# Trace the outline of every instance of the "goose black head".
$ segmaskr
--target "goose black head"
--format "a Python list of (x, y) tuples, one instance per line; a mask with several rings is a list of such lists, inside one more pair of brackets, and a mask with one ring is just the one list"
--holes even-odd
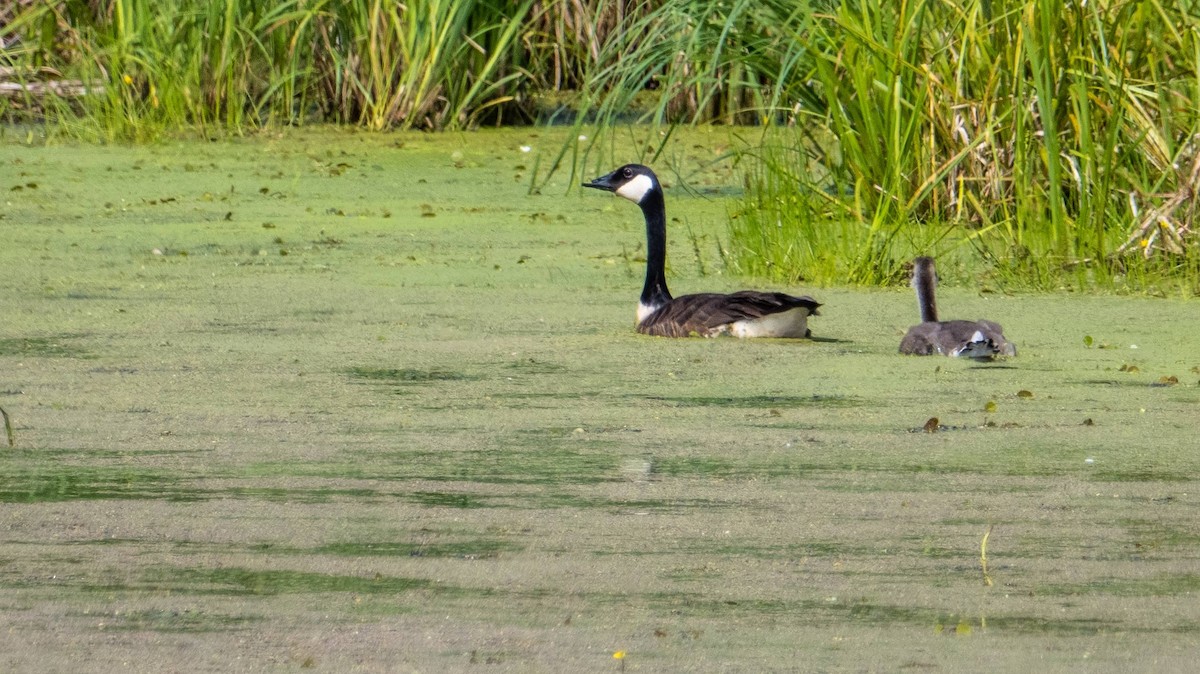
[(612, 192), (637, 204), (641, 204), (647, 195), (661, 190), (657, 178), (651, 169), (645, 166), (637, 164), (628, 164), (617, 169), (611, 173), (582, 184), (583, 186)]

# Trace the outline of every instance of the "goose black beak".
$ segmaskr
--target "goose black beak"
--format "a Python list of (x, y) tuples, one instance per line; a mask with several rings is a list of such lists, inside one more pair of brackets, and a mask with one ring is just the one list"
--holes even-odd
[(617, 186), (615, 182), (616, 171), (597, 178), (591, 181), (582, 183), (583, 187), (598, 189), (611, 192), (615, 192)]

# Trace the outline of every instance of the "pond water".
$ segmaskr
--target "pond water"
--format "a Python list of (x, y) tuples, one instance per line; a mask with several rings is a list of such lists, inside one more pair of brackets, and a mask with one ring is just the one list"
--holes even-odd
[(570, 186), (639, 157), (637, 132), (584, 176), (558, 175), (531, 195), (530, 173), (559, 149), (564, 131), (513, 130), (458, 134), (368, 134), (314, 129), (216, 143), (175, 141), (147, 147), (0, 145), (0, 406), (11, 415), (15, 447), (0, 447), (0, 599), (9, 628), (0, 632), (0, 670), (67, 669), (85, 658), (98, 669), (221, 671), (281, 668), (447, 671), (499, 665), (515, 671), (765, 671), (770, 670), (1187, 669), (1200, 643), (1200, 452), (1196, 451), (1200, 369), (1194, 301), (944, 288), (939, 303), (946, 318), (988, 318), (1002, 324), (1021, 355), (991, 364), (896, 355), (898, 341), (917, 316), (910, 290), (786, 287), (727, 276), (721, 261), (727, 193), (737, 193), (737, 173), (719, 158), (737, 141), (734, 130), (685, 131), (655, 164), (668, 185), (670, 283), (676, 293), (760, 287), (813, 295), (826, 305), (811, 323), (814, 341), (665, 340), (633, 332), (645, 248), (640, 214), (630, 203)]

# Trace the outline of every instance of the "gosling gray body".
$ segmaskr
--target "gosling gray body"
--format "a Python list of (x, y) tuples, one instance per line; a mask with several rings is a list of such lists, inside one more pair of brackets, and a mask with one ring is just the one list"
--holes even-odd
[(899, 349), (900, 353), (912, 355), (940, 355), (972, 358), (978, 360), (990, 360), (998, 356), (1016, 356), (1016, 347), (1003, 335), (1003, 328), (997, 323), (983, 319), (975, 321), (961, 320), (939, 321), (935, 300), (936, 272), (933, 258), (919, 257), (914, 260), (912, 284), (916, 292), (922, 323), (911, 327), (902, 339)]
[(728, 335), (744, 338), (761, 337), (810, 337), (807, 318), (817, 314), (821, 304), (808, 296), (794, 296), (784, 293), (747, 290), (729, 294), (705, 293), (673, 297), (668, 289), (665, 277), (666, 221), (664, 196), (660, 183), (651, 169), (642, 165), (630, 164), (582, 185), (611, 192), (637, 204), (643, 212), (647, 235), (647, 262), (645, 282), (637, 310), (637, 330), (641, 333), (666, 337), (715, 336)]

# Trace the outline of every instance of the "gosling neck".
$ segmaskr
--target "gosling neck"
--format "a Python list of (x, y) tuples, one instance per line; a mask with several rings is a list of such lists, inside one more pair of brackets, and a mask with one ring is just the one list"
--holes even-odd
[(938, 315), (935, 296), (936, 276), (933, 260), (929, 258), (918, 258), (914, 264), (912, 284), (915, 290), (922, 322), (938, 322)]

